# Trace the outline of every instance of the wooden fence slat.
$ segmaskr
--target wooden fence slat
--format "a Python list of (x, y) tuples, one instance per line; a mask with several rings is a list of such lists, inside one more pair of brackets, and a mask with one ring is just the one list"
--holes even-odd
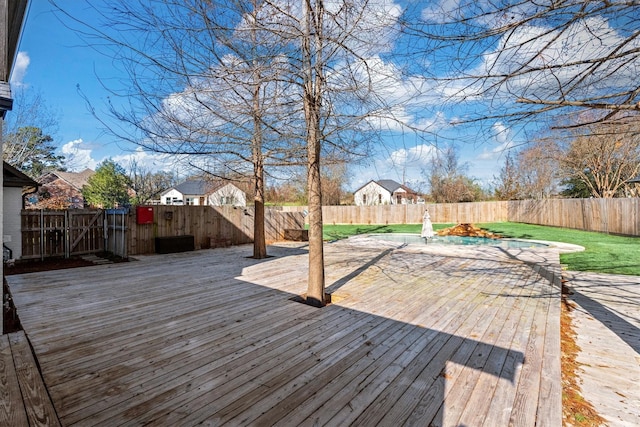
[(99, 211), (95, 213), (95, 214), (87, 225), (83, 227), (81, 232), (75, 239), (72, 243), (71, 246), (71, 251), (74, 251), (73, 250), (88, 232), (90, 229), (95, 223), (102, 215), (102, 211)]
[[(328, 224), (420, 224), (426, 208), (433, 223), (459, 223), (463, 222), (482, 223), (510, 221), (635, 236), (640, 236), (640, 199), (636, 198), (620, 199), (558, 199), (485, 202), (450, 204), (360, 206), (323, 206), (323, 223)], [(255, 213), (253, 208), (154, 205), (154, 220), (152, 224), (136, 224), (135, 209), (125, 215), (126, 241), (124, 252), (129, 255), (153, 253), (155, 249), (154, 238), (189, 234), (194, 236), (196, 249), (210, 248), (212, 238), (229, 239), (233, 245), (253, 242), (253, 224)], [(49, 256), (64, 256), (67, 252), (60, 232), (65, 229), (72, 249), (71, 255), (104, 251), (104, 225), (97, 224), (96, 210), (76, 211), (69, 215), (71, 221), (65, 221), (65, 211), (23, 211), (21, 220), (22, 232), (22, 259), (31, 259)], [(304, 228), (306, 206), (265, 209), (265, 236), (267, 241), (271, 242), (283, 239), (285, 228)], [(110, 229), (107, 239), (114, 237)]]

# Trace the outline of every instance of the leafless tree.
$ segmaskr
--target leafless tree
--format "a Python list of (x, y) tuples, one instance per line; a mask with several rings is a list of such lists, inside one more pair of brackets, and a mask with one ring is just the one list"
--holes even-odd
[[(397, 82), (404, 71), (385, 62), (379, 54), (390, 52), (401, 9), (388, 0), (348, 0), (340, 2), (325, 2), (321, 0), (214, 1), (208, 0), (146, 0), (135, 2), (116, 0), (100, 11), (109, 25), (103, 29), (87, 28), (84, 33), (85, 39), (115, 58), (128, 75), (126, 90), (115, 92), (111, 112), (126, 126), (114, 132), (153, 151), (188, 156), (207, 156), (237, 173), (249, 172), (255, 181), (256, 227), (263, 226), (264, 174), (286, 165), (307, 165), (307, 190), (309, 201), (309, 273), (308, 302), (322, 306), (324, 302), (324, 263), (322, 233), (322, 166), (367, 153), (366, 147), (378, 130), (393, 123), (404, 129), (419, 129), (406, 122), (405, 106), (413, 100)], [(255, 228), (254, 257), (266, 256), (262, 230)], [(420, 85), (410, 82), (414, 94)], [(134, 133), (127, 135), (126, 129), (135, 129)]]
[(322, 177), (323, 205), (340, 205), (345, 194), (344, 188), (347, 183), (348, 177), (347, 165), (343, 163), (341, 164), (332, 164), (322, 167)]
[(512, 152), (508, 152), (505, 157), (505, 162), (500, 171), (500, 174), (495, 178), (496, 182), (494, 193), (498, 200), (517, 200), (522, 198), (522, 181), (520, 175), (520, 171), (518, 167), (517, 161)]
[[(310, 228), (309, 301), (322, 306), (324, 298), (324, 267), (321, 206), (321, 165), (367, 152), (365, 146), (376, 131), (392, 122), (410, 129), (401, 111), (411, 98), (406, 90), (396, 91), (402, 70), (387, 64), (379, 55), (390, 50), (400, 11), (396, 5), (385, 0), (351, 0), (340, 2), (277, 0), (262, 1), (150, 0), (133, 3), (117, 0), (101, 11), (109, 26), (104, 29), (86, 28), (85, 38), (115, 58), (128, 74), (126, 90), (114, 93), (112, 113), (126, 125), (118, 134), (153, 151), (174, 154), (212, 156), (237, 173), (251, 169), (255, 181), (256, 225), (264, 224), (258, 217), (263, 208), (265, 171), (287, 164), (307, 164)], [(261, 232), (256, 228), (255, 257), (267, 256), (259, 240)], [(135, 129), (134, 134), (126, 135), (126, 129)]]
[(136, 2), (117, 0), (108, 4), (92, 5), (94, 11), (104, 19), (105, 27), (89, 27), (58, 9), (72, 28), (79, 29), (85, 40), (113, 58), (128, 76), (126, 85), (115, 87), (106, 82), (113, 95), (109, 108), (111, 115), (120, 120), (121, 127), (108, 126), (111, 132), (154, 152), (177, 155), (197, 168), (206, 169), (212, 164), (225, 166), (226, 172), (217, 167), (208, 173), (229, 172), (248, 175), (255, 184), (253, 199), (255, 207), (254, 258), (267, 257), (264, 230), (264, 189), (265, 167), (301, 163), (304, 158), (304, 144), (289, 131), (296, 115), (292, 114), (287, 61), (282, 55), (282, 44), (269, 27), (275, 18), (259, 1), (151, 0)]
[(481, 200), (484, 196), (482, 189), (471, 177), (467, 176), (468, 163), (460, 163), (459, 159), (458, 150), (455, 145), (449, 145), (444, 149), (437, 152), (427, 173), (431, 189), (431, 198), (437, 203), (446, 203), (467, 202)]
[(601, 198), (610, 198), (625, 194), (627, 181), (637, 176), (640, 172), (640, 129), (638, 123), (630, 123), (623, 126), (603, 124), (589, 126), (590, 134), (578, 134), (574, 139), (563, 145), (562, 149), (559, 155), (559, 163), (565, 179), (576, 179), (589, 189), (592, 197)]
[[(380, 121), (398, 121), (394, 114), (400, 106), (400, 97), (394, 94), (398, 81), (393, 72), (383, 66), (383, 61), (375, 54), (390, 49), (400, 10), (392, 3), (374, 0), (370, 1), (348, 0), (341, 2), (326, 2), (322, 0), (303, 0), (300, 15), (292, 15), (291, 23), (296, 23), (288, 34), (294, 34), (292, 41), (300, 47), (296, 80), (299, 85), (304, 114), (305, 132), (305, 142), (307, 150), (309, 218), (309, 272), (307, 294), (307, 302), (314, 305), (324, 305), (324, 270), (322, 204), (322, 174), (323, 156), (336, 150), (350, 153), (362, 147), (366, 140), (367, 130), (380, 125)], [(299, 10), (293, 6), (290, 11)]]
[(555, 114), (571, 114), (573, 119), (558, 127), (574, 128), (595, 122), (625, 122), (626, 113), (640, 111), (640, 88), (637, 77), (640, 66), (640, 3), (625, 1), (592, 1), (572, 0), (556, 2), (517, 1), (478, 2), (469, 0), (453, 1), (440, 0), (419, 9), (420, 24), (406, 26), (412, 34), (425, 36), (424, 51), (436, 56), (439, 64), (450, 64), (435, 71), (440, 82), (440, 93), (452, 101), (483, 106), (476, 113), (460, 118), (464, 122), (513, 119), (547, 120)]
[(141, 165), (133, 159), (130, 163), (127, 169), (128, 178), (133, 192), (133, 204), (143, 204), (148, 203), (153, 200), (159, 199), (159, 195), (164, 191), (178, 183), (174, 173), (162, 171), (156, 172), (149, 170)]
[(558, 187), (562, 177), (559, 166), (560, 150), (558, 143), (555, 139), (545, 137), (522, 149), (518, 152), (515, 159), (516, 163), (519, 192), (517, 198), (520, 199), (541, 199), (548, 198), (558, 193)]
[(15, 92), (15, 102), (13, 107), (12, 114), (8, 115), (3, 129), (3, 160), (27, 173), (35, 178), (47, 170), (56, 169), (64, 169), (65, 157), (55, 153), (56, 147), (53, 143), (53, 136), (58, 128), (58, 113), (49, 106), (40, 91), (19, 87)]

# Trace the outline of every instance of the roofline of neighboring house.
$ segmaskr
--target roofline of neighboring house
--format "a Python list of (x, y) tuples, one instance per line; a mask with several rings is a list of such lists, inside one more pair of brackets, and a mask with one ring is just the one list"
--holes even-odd
[(176, 186), (170, 188), (159, 194), (159, 197), (163, 197), (171, 191), (176, 190), (185, 197), (189, 196), (198, 197), (203, 197), (208, 196), (214, 193), (227, 185), (232, 185), (236, 188), (246, 194), (246, 192), (235, 185), (230, 180), (219, 185), (215, 185), (212, 189), (208, 191), (203, 194), (190, 194), (184, 193), (178, 190), (177, 190)]
[(418, 195), (419, 193), (412, 189), (402, 184), (399, 186), (407, 192), (407, 193), (414, 194)]
[(356, 190), (355, 189), (354, 194), (361, 190), (371, 183), (374, 183), (378, 185), (383, 188), (385, 188), (381, 186), (374, 180), (369, 180), (369, 181), (360, 187)]
[[(40, 179), (50, 174), (54, 175), (59, 179), (63, 181), (75, 189), (80, 192), (82, 191), (82, 187), (78, 187), (73, 183), (58, 174), (61, 172), (66, 173), (72, 173), (79, 174), (91, 169), (87, 168), (81, 172), (76, 172), (54, 171), (50, 171), (40, 176), (38, 179)], [(39, 184), (42, 185), (44, 184)]]
[[(365, 184), (361, 186), (361, 187), (354, 191), (354, 194), (361, 190), (368, 185), (373, 182), (374, 183), (388, 192), (392, 195), (397, 190), (391, 191), (387, 188), (379, 183), (378, 181), (374, 180), (370, 180)], [(419, 195), (419, 193), (402, 184), (395, 182), (399, 185), (399, 189), (400, 187), (408, 193), (412, 194)], [(394, 181), (392, 180), (385, 180), (388, 181)]]

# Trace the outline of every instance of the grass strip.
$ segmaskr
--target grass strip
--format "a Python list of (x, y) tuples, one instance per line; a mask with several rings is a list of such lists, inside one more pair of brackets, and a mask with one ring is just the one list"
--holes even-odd
[[(640, 275), (640, 237), (634, 237), (622, 236), (563, 228), (508, 222), (498, 223), (481, 223), (476, 226), (497, 234), (510, 238), (555, 241), (576, 244), (585, 247), (585, 251), (568, 254), (561, 254), (560, 258), (562, 263), (566, 265), (568, 270), (631, 275)], [(392, 224), (390, 225), (324, 225), (324, 240), (336, 240), (359, 234), (378, 233), (420, 233), (422, 224)], [(433, 224), (436, 231), (456, 224)]]

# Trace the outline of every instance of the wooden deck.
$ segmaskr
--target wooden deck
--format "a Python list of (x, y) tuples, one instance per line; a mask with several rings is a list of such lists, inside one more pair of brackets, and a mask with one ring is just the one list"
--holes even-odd
[(262, 425), (332, 425), (561, 426), (561, 389), (560, 385), (558, 255), (551, 251), (506, 251), (495, 248), (419, 247), (352, 239), (325, 245), (327, 284), (335, 302), (320, 310), (289, 300), (305, 291), (308, 256), (302, 245), (270, 247), (271, 258), (259, 261), (248, 258), (250, 247), (236, 247), (169, 255), (145, 256), (136, 262), (7, 277), (21, 321), (37, 355), (47, 387), (62, 425)]
[(46, 389), (24, 332), (21, 331), (0, 336), (0, 426), (44, 426), (49, 427), (60, 426), (56, 413)]
[(619, 427), (636, 427), (640, 425), (640, 366), (640, 277), (586, 272), (567, 272), (565, 276), (572, 293), (568, 296), (569, 300), (576, 304), (571, 313), (573, 327), (577, 334), (577, 343), (580, 349), (576, 361), (581, 364), (580, 381), (581, 395), (594, 406), (597, 412), (607, 420), (609, 425)]

